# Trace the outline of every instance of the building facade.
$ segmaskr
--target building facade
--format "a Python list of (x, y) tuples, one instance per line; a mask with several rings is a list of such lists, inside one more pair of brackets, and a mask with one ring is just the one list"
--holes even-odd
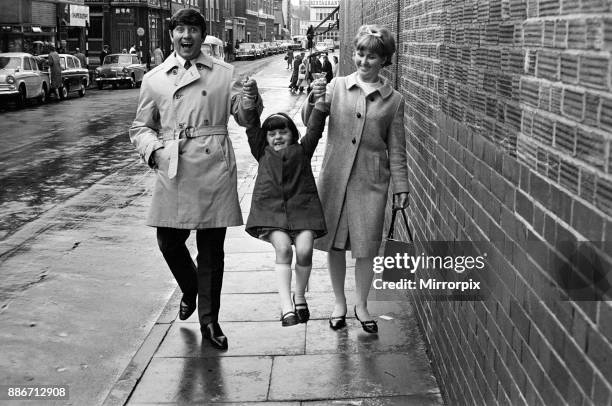
[(55, 0), (40, 1), (36, 0), (24, 0), (17, 2), (10, 0), (0, 0), (0, 45), (0, 52), (28, 52), (34, 54), (48, 53), (49, 45), (55, 45), (60, 50), (66, 52), (73, 52), (78, 47), (85, 51), (87, 40), (87, 32), (86, 27), (89, 16), (89, 8), (85, 5), (83, 0), (63, 1)]

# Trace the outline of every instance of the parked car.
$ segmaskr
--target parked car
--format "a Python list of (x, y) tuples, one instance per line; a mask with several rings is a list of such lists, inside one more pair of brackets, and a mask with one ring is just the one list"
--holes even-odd
[(142, 63), (137, 55), (131, 54), (111, 54), (104, 57), (103, 65), (96, 68), (95, 73), (96, 77), (95, 79), (98, 89), (102, 89), (105, 84), (112, 84), (113, 89), (117, 88), (119, 84), (124, 84), (131, 88), (135, 86), (140, 87), (143, 77), (146, 72), (146, 66)]
[[(77, 92), (80, 97), (84, 96), (89, 85), (89, 71), (80, 65), (80, 61), (72, 55), (68, 54), (59, 54), (62, 80), (62, 86), (59, 90), (59, 97), (62, 101), (67, 98), (70, 92)], [(42, 68), (48, 75), (48, 54), (38, 56), (44, 61)]]
[(238, 49), (235, 50), (235, 55), (236, 60), (251, 59), (258, 58), (260, 53), (258, 47), (257, 49), (254, 43), (240, 43)]
[(327, 48), (328, 51), (333, 53), (335, 49), (334, 39), (324, 39), (323, 43), (324, 42), (326, 44)]
[(49, 88), (49, 78), (47, 74), (41, 72), (35, 58), (30, 53), (12, 52), (10, 53), (0, 53), (0, 97), (3, 99), (11, 99), (16, 101), (19, 107), (23, 107), (28, 99), (38, 99), (39, 103), (44, 103), (47, 99)]

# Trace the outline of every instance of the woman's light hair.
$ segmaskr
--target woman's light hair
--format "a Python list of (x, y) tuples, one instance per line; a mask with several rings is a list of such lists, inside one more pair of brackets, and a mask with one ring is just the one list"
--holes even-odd
[(354, 46), (356, 51), (369, 51), (378, 54), (381, 58), (385, 59), (383, 66), (387, 66), (391, 65), (391, 59), (396, 50), (395, 40), (390, 31), (385, 27), (377, 25), (364, 25), (359, 28), (354, 40)]

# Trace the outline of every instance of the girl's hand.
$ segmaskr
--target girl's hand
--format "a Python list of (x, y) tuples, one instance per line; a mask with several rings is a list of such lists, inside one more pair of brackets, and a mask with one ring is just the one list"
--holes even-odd
[(403, 193), (394, 194), (394, 198), (393, 207), (396, 208), (405, 209), (408, 205), (408, 193), (406, 192), (401, 192)]

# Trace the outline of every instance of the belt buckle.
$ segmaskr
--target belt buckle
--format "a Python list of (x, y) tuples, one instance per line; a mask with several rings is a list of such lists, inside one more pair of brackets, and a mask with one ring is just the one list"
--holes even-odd
[(194, 127), (186, 127), (183, 131), (185, 138), (192, 138), (194, 133)]

